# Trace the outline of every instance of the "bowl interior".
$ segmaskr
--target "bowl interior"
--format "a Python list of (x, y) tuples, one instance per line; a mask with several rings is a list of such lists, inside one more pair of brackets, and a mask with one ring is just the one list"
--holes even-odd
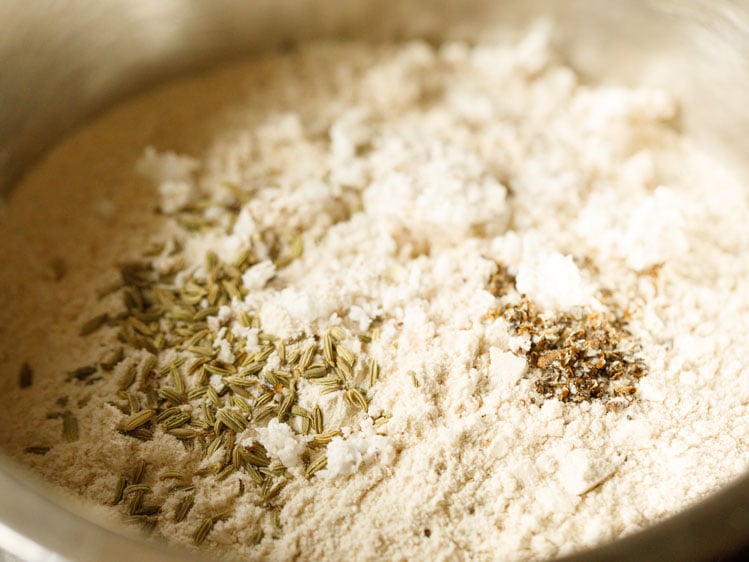
[[(749, 150), (749, 114), (744, 105), (749, 93), (749, 6), (730, 1), (617, 1), (385, 0), (307, 0), (183, 2), (172, 0), (157, 3), (77, 0), (61, 3), (16, 1), (0, 3), (0, 21), (5, 22), (0, 44), (0, 196), (7, 196), (18, 179), (58, 138), (117, 101), (161, 81), (235, 57), (312, 38), (342, 36), (374, 41), (418, 37), (434, 42), (452, 39), (475, 41), (509, 34), (541, 16), (554, 20), (559, 51), (588, 81), (663, 86), (676, 94), (683, 106), (681, 126), (749, 177), (742, 165)], [(98, 526), (85, 508), (71, 504), (5, 460), (0, 459), (0, 541), (28, 560), (41, 559), (37, 543), (74, 560), (187, 560), (188, 554), (158, 547)], [(611, 560), (699, 559), (737, 547), (749, 533), (749, 487), (749, 481), (740, 481), (694, 508), (634, 536), (570, 559)]]

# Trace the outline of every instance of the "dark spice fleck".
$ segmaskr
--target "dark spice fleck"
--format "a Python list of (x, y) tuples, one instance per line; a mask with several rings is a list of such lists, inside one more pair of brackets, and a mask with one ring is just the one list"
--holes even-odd
[(51, 259), (49, 263), (52, 278), (56, 283), (64, 278), (68, 271), (68, 266), (65, 260), (59, 257)]
[(495, 296), (498, 297), (505, 295), (515, 288), (515, 277), (509, 273), (505, 265), (499, 262), (495, 262), (497, 269), (495, 273), (490, 277), (488, 290)]
[(18, 380), (19, 388), (24, 389), (30, 387), (33, 383), (33, 371), (29, 364), (24, 362), (21, 366), (19, 371)]

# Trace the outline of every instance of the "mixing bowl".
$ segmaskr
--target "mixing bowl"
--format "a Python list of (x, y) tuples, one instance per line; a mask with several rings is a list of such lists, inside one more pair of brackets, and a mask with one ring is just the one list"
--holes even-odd
[[(556, 41), (563, 56), (587, 81), (662, 86), (679, 96), (683, 110), (680, 126), (746, 175), (741, 167), (749, 152), (749, 63), (749, 4), (736, 1), (682, 1), (464, 0), (215, 0), (208, 2), (165, 0), (157, 2), (74, 0), (0, 1), (0, 196), (8, 195), (21, 175), (61, 136), (122, 98), (171, 77), (238, 56), (317, 37), (354, 37), (367, 40), (421, 38), (435, 42), (445, 39), (486, 40), (545, 15), (556, 22)], [(27, 560), (126, 561), (181, 561), (197, 559), (185, 552), (157, 545), (125, 532), (100, 526), (91, 512), (43, 485), (7, 459), (0, 458), (0, 546)], [(678, 515), (621, 540), (572, 557), (567, 560), (712, 560), (736, 550), (749, 538), (749, 478), (743, 478)]]

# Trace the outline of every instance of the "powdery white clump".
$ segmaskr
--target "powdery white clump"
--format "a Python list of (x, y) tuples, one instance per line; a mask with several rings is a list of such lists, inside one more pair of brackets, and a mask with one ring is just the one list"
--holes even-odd
[(667, 260), (677, 258), (687, 253), (689, 249), (689, 243), (684, 233), (684, 221), (680, 208), (682, 200), (673, 190), (659, 186), (654, 193), (634, 209), (630, 217), (630, 223), (619, 248), (620, 254), (624, 255), (629, 266), (636, 270), (647, 268)]
[(187, 206), (193, 199), (196, 189), (191, 175), (201, 166), (198, 161), (188, 156), (179, 154), (169, 151), (160, 153), (154, 147), (150, 146), (145, 149), (143, 154), (137, 162), (135, 167), (137, 173), (157, 184), (158, 191), (161, 197), (161, 209), (166, 213), (173, 213)]
[(157, 184), (167, 181), (180, 181), (189, 180), (192, 174), (199, 169), (200, 165), (199, 161), (191, 157), (170, 151), (158, 152), (154, 147), (150, 146), (145, 149), (143, 154), (137, 162), (135, 168), (137, 173)]
[(256, 430), (258, 435), (258, 441), (263, 445), (270, 455), (279, 459), (286, 468), (294, 468), (302, 466), (301, 456), (305, 450), (306, 438), (297, 434), (285, 422), (280, 422), (274, 418), (268, 424), (266, 428), (259, 428)]
[(384, 137), (371, 158), (374, 178), (363, 194), (364, 206), (367, 213), (377, 215), (392, 225), (392, 230), (406, 232), (417, 244), (437, 246), (453, 245), (479, 229), (487, 234), (498, 234), (504, 231), (509, 217), (505, 187), (487, 172), (478, 155), (456, 145), (433, 139), (427, 130)]
[(571, 257), (563, 255), (557, 252), (544, 252), (533, 256), (520, 264), (516, 279), (516, 286), (518, 291), (525, 294), (543, 308), (550, 310), (565, 310), (577, 305), (582, 305), (590, 301), (590, 296), (585, 290), (580, 272)]
[(614, 204), (616, 194), (605, 193), (592, 197), (581, 214), (577, 223), (577, 230), (585, 236), (589, 244), (597, 249), (604, 258), (616, 258), (624, 261), (629, 268), (638, 271), (662, 263), (681, 258), (689, 252), (690, 243), (685, 231), (686, 223), (682, 209), (686, 200), (671, 188), (660, 186), (651, 194), (630, 202)]
[(609, 461), (596, 452), (578, 448), (564, 453), (560, 460), (559, 473), (559, 482), (569, 494), (580, 495), (592, 489), (610, 476), (615, 469), (615, 464)]
[(272, 279), (276, 272), (276, 266), (271, 260), (264, 260), (249, 268), (242, 276), (242, 282), (245, 289), (252, 291), (264, 288), (268, 282)]
[(382, 463), (387, 464), (392, 461), (394, 454), (393, 448), (386, 436), (376, 434), (371, 419), (367, 419), (361, 423), (361, 431), (355, 433), (346, 438), (336, 437), (330, 442), (327, 448), (327, 454), (328, 460), (326, 468), (318, 473), (320, 477), (331, 479), (341, 476), (351, 475), (358, 471), (361, 466), (372, 461), (379, 455)]
[(328, 317), (332, 312), (326, 298), (322, 299), (319, 295), (315, 295), (306, 290), (289, 287), (266, 296), (264, 304), (260, 312), (261, 324), (266, 330), (280, 337), (289, 337), (302, 331), (316, 321)]

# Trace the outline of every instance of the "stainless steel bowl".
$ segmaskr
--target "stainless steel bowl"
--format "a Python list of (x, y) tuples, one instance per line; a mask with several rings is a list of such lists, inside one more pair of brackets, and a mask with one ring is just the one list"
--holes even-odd
[[(740, 1), (554, 0), (217, 0), (202, 2), (187, 0), (136, 1), (120, 0), (0, 0), (0, 195), (7, 195), (22, 174), (62, 135), (120, 99), (165, 79), (233, 57), (314, 37), (344, 36), (371, 39), (421, 37), (430, 40), (491, 38), (500, 28), (521, 25), (545, 14), (558, 21), (558, 44), (568, 59), (588, 80), (665, 86), (680, 97), (683, 107), (682, 127), (722, 153), (723, 157), (741, 167), (749, 154), (749, 8), (749, 4)], [(183, 561), (193, 559), (187, 553), (153, 544), (117, 530), (101, 527), (90, 512), (45, 486), (6, 459), (0, 458), (0, 545), (26, 560), (127, 561)], [(688, 510), (640, 533), (567, 560), (711, 560), (749, 541), (749, 479), (744, 478)]]

